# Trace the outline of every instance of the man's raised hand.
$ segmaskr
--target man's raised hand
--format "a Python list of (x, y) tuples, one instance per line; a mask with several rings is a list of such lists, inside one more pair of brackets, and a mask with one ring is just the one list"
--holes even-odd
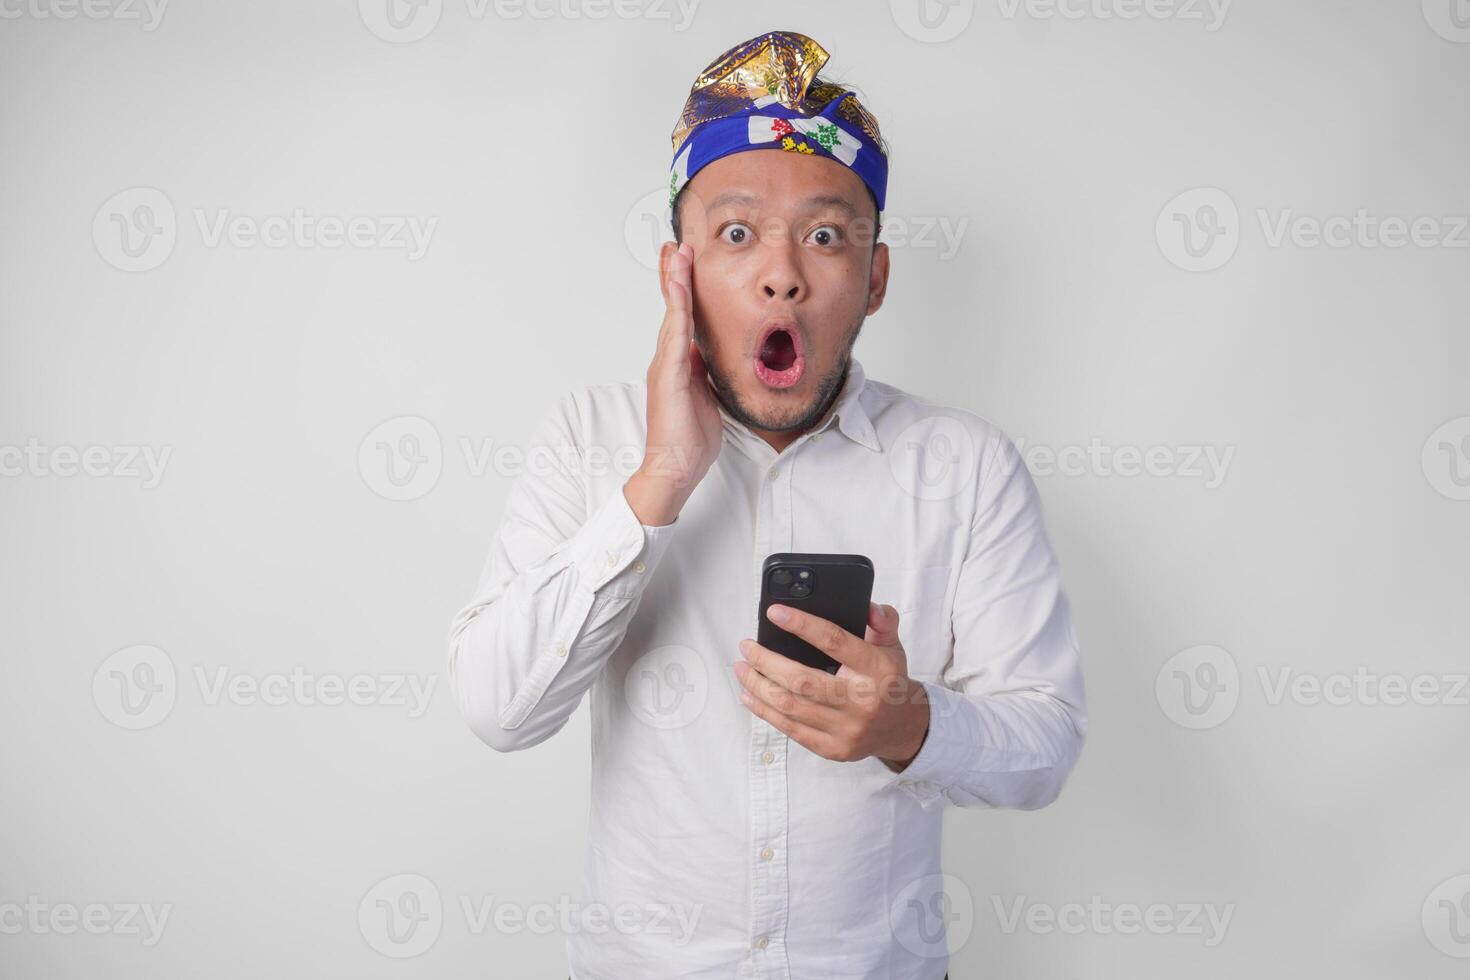
[(692, 246), (682, 242), (676, 250), (667, 251), (666, 310), (653, 358), (647, 372), (647, 440), (643, 462), (625, 486), (625, 495), (642, 524), (654, 525), (670, 524), (717, 457), (722, 444), (722, 423), (713, 392), (707, 380), (705, 364), (693, 340)]

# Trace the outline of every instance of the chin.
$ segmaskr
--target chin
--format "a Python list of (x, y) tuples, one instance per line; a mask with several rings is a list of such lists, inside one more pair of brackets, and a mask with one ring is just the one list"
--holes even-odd
[(784, 432), (804, 430), (817, 422), (826, 411), (845, 378), (847, 366), (844, 362), (826, 377), (804, 365), (801, 377), (793, 384), (783, 387), (773, 387), (763, 382), (749, 364), (740, 364), (739, 382), (733, 383), (727, 368), (716, 372), (711, 379), (721, 401), (731, 416), (749, 427), (774, 432)]

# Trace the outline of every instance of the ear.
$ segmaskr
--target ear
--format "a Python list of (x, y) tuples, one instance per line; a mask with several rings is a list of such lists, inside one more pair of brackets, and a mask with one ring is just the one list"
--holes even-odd
[(665, 305), (669, 304), (670, 292), (669, 288), (670, 276), (670, 264), (673, 256), (680, 249), (680, 244), (672, 241), (666, 241), (661, 246), (659, 256), (659, 284)]
[(871, 265), (868, 298), (867, 315), (872, 315), (880, 309), (886, 294), (890, 269), (889, 246), (885, 243), (877, 243), (874, 247), (874, 251)]

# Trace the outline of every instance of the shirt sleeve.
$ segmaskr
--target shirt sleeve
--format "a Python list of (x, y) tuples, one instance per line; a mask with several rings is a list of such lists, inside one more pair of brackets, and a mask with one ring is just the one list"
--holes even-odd
[(455, 616), (449, 633), (449, 681), (461, 713), (477, 736), (499, 751), (514, 751), (541, 743), (563, 727), (624, 636), (646, 586), (678, 525), (641, 525), (620, 487), (589, 505), (575, 396), (569, 392), (535, 430), (527, 447), (526, 466), (513, 484), (474, 598)]
[(952, 616), (953, 656), (937, 682), (924, 682), (930, 705), (930, 728), (917, 756), (889, 782), (927, 807), (947, 799), (957, 805), (1034, 809), (1054, 801), (1080, 753), (1088, 722), (1078, 646), (1057, 562), (1044, 529), (1039, 495), (1018, 451), (1006, 436), (996, 433), (988, 465), (984, 466), (966, 554), (960, 571)]

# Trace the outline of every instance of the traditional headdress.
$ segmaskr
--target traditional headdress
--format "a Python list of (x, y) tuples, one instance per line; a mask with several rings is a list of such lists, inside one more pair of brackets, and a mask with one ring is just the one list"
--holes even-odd
[(704, 166), (731, 153), (759, 149), (774, 149), (829, 157), (849, 167), (872, 191), (880, 214), (885, 205), (888, 166), (877, 121), (850, 91), (834, 84), (811, 85), (830, 55), (817, 42), (799, 33), (775, 30), (746, 41), (720, 56), (697, 77), (672, 135), (674, 159), (670, 181), (670, 209), (686, 183)]

